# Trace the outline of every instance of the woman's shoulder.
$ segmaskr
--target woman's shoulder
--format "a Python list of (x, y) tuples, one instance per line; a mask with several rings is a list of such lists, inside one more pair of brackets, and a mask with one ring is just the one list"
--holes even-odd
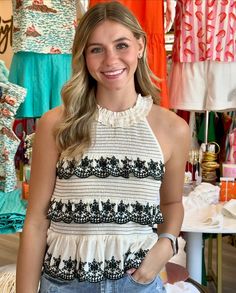
[(188, 151), (191, 139), (190, 131), (189, 126), (185, 120), (179, 116), (174, 112), (165, 108), (155, 105), (151, 108), (152, 120), (152, 128), (158, 139), (162, 148), (164, 154), (165, 162), (168, 162), (171, 158), (175, 158), (176, 155), (185, 159), (186, 155)]
[(165, 108), (158, 105), (153, 105), (151, 112), (152, 119), (157, 128), (162, 127), (163, 131), (167, 131), (170, 133), (174, 132), (177, 136), (178, 134), (182, 135), (185, 133), (187, 134), (189, 131), (189, 127), (186, 121), (175, 113), (175, 112)]
[(58, 124), (58, 123), (62, 122), (63, 118), (63, 106), (59, 106), (50, 110), (43, 114), (41, 118), (39, 120), (39, 124), (48, 128), (55, 128)]

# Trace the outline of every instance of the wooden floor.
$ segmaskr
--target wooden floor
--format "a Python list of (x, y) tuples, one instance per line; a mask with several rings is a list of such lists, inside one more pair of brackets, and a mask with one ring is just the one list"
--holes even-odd
[[(236, 291), (236, 248), (229, 244), (229, 242), (228, 237), (223, 237), (222, 250), (222, 260), (223, 284), (222, 283), (223, 292), (221, 293), (235, 293)], [(215, 263), (216, 255), (216, 240), (213, 240), (213, 268), (215, 272), (216, 262)], [(209, 292), (211, 293), (215, 293), (216, 292), (215, 287), (213, 283), (208, 283)], [(206, 266), (207, 264), (207, 242), (206, 240), (205, 248), (205, 252)]]
[[(231, 246), (228, 241), (227, 237), (223, 237), (223, 293), (236, 293), (236, 247)], [(11, 264), (16, 264), (17, 252), (19, 245), (19, 234), (12, 234), (10, 235), (0, 235), (0, 267)], [(208, 283), (209, 293), (215, 293), (216, 291), (213, 283)], [(207, 255), (207, 244), (206, 246), (205, 254)], [(215, 256), (215, 246), (213, 250)]]

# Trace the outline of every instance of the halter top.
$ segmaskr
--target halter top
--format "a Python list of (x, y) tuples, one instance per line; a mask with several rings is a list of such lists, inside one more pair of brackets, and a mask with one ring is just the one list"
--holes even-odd
[(93, 124), (91, 132), (92, 136), (92, 145), (80, 159), (61, 158), (57, 164), (57, 175), (55, 187), (51, 200), (48, 212), (48, 217), (51, 221), (47, 236), (47, 249), (44, 261), (44, 272), (52, 277), (65, 280), (72, 280), (76, 278), (80, 281), (98, 282), (106, 278), (114, 280), (122, 277), (129, 268), (138, 268), (146, 254), (156, 242), (158, 238), (157, 234), (153, 232), (152, 226), (163, 222), (163, 217), (159, 205), (160, 201), (159, 192), (164, 172), (164, 163), (162, 150), (146, 118), (153, 104), (152, 98), (138, 95), (135, 106), (122, 112), (114, 112), (98, 106), (97, 117)]

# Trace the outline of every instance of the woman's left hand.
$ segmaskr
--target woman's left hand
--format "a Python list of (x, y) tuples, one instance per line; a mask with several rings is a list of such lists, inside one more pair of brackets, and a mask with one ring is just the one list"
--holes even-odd
[(127, 273), (132, 275), (133, 278), (139, 283), (148, 283), (152, 281), (160, 272), (165, 265), (172, 256), (173, 252), (170, 240), (165, 238), (162, 238), (158, 240), (158, 241), (149, 251), (138, 269), (133, 268), (128, 270)]

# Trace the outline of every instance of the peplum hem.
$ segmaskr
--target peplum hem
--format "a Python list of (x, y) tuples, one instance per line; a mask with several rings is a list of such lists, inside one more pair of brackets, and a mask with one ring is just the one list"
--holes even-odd
[(105, 279), (115, 280), (123, 277), (126, 271), (131, 268), (138, 268), (148, 252), (156, 242), (158, 238), (157, 234), (153, 233), (146, 235), (95, 235), (78, 236), (70, 235), (65, 235), (49, 230), (48, 233), (48, 249), (44, 261), (44, 272), (55, 278), (69, 281), (76, 279), (80, 281), (99, 282)]

